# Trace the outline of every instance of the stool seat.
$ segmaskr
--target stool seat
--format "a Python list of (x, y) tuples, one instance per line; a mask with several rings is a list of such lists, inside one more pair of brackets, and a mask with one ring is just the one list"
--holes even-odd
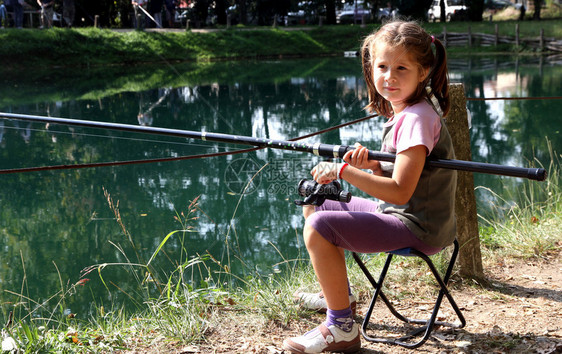
[(416, 249), (410, 248), (403, 248), (397, 250), (386, 252), (389, 253), (390, 253), (394, 255), (403, 256), (412, 256), (410, 257), (417, 256), (413, 253), (412, 252)]
[[(443, 326), (453, 328), (462, 328), (466, 325), (466, 321), (462, 313), (447, 288), (447, 285), (455, 263), (459, 250), (459, 244), (456, 239), (453, 243), (453, 251), (446, 271), (443, 279), (428, 256), (414, 248), (405, 248), (387, 252), (387, 258), (380, 274), (378, 283), (373, 277), (358, 254), (354, 252), (352, 254), (354, 259), (372, 285), (375, 291), (362, 324), (362, 335), (366, 340), (371, 342), (398, 345), (406, 348), (413, 349), (421, 346), (429, 339), (435, 326)], [(402, 315), (401, 313), (397, 311), (382, 290), (383, 283), (391, 263), (393, 256), (417, 257), (422, 259), (427, 264), (439, 286), (439, 293), (435, 301), (431, 316), (427, 319), (412, 319)], [(373, 336), (368, 334), (368, 327), (373, 310), (376, 302), (379, 297), (385, 304), (391, 313), (397, 318), (405, 323), (418, 325), (414, 330), (405, 336), (398, 338)], [(452, 323), (441, 321), (437, 321), (437, 315), (444, 296), (446, 296), (450, 304), (458, 317), (459, 323)], [(422, 339), (414, 340), (418, 337), (423, 334)]]

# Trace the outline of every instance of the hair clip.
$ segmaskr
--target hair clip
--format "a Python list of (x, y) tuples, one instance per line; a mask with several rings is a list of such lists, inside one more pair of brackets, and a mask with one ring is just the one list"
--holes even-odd
[(431, 42), (434, 43), (435, 42), (435, 38), (432, 34), (431, 36)]

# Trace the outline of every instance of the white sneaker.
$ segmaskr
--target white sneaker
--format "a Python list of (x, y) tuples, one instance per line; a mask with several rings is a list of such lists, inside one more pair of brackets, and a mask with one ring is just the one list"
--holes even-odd
[(298, 337), (285, 339), (283, 343), (283, 348), (293, 353), (300, 353), (298, 354), (309, 353), (336, 352), (351, 353), (358, 352), (361, 348), (360, 333), (358, 324), (354, 323), (350, 332), (346, 332), (334, 325), (327, 327), (323, 324), (301, 336)]
[[(302, 308), (323, 313), (327, 312), (327, 304), (324, 296), (322, 292), (316, 293), (304, 293), (298, 292), (293, 295), (294, 297), (294, 301), (299, 304)], [(352, 311), (353, 316), (355, 316), (356, 310), (356, 305), (357, 305), (355, 296), (352, 293), (349, 297), (350, 306)]]

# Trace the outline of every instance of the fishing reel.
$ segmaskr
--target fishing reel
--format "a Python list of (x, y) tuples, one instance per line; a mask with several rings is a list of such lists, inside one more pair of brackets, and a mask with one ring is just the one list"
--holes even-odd
[(302, 201), (296, 199), (295, 204), (299, 206), (308, 205), (321, 206), (326, 199), (348, 203), (350, 202), (352, 196), (350, 192), (342, 190), (341, 184), (336, 180), (335, 180), (328, 184), (320, 184), (313, 180), (302, 179), (299, 183), (297, 189), (300, 196), (305, 197)]

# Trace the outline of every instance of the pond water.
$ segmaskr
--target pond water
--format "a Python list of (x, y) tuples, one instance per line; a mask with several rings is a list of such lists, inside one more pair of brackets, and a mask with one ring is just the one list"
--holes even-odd
[[(107, 308), (126, 302), (134, 308), (144, 296), (146, 282), (163, 281), (183, 261), (208, 253), (238, 274), (272, 273), (283, 261), (307, 257), (300, 234), (302, 220), (299, 207), (294, 205), (297, 184), (319, 160), (311, 155), (277, 150), (260, 150), (254, 152), (209, 158), (2, 174), (0, 233), (0, 324), (10, 312), (38, 317), (60, 310), (84, 315), (102, 305)], [(92, 68), (71, 73), (43, 72), (3, 73), (0, 91), (0, 112), (7, 112), (222, 133), (288, 140), (365, 116), (366, 92), (357, 58), (324, 58), (318, 59), (202, 64), (178, 64), (125, 68)], [(240, 146), (166, 137), (0, 119), (0, 158), (2, 170), (42, 166), (81, 165), (102, 162), (151, 160), (239, 150)], [(531, 163), (550, 164), (550, 150), (562, 151), (559, 114), (562, 110), (561, 99), (525, 100), (467, 101), (472, 118), (471, 141), (474, 161), (529, 167)], [(559, 58), (537, 57), (450, 58), (451, 81), (464, 83), (467, 98), (562, 96), (562, 69)], [(376, 118), (305, 140), (333, 144), (352, 144), (357, 141), (378, 149), (383, 118)], [(493, 189), (502, 197), (525, 182), (518, 179), (476, 174), (475, 184)], [(497, 212), (498, 199), (483, 191), (477, 193), (479, 214)], [(145, 269), (132, 264), (146, 264), (169, 233), (190, 226), (189, 233), (174, 233), (151, 262), (154, 274), (146, 276)], [(193, 285), (205, 278), (206, 269), (200, 266)], [(198, 197), (198, 210), (189, 215), (189, 202)], [(86, 275), (82, 270), (94, 265), (105, 265)], [(119, 211), (121, 224), (113, 211)]]

